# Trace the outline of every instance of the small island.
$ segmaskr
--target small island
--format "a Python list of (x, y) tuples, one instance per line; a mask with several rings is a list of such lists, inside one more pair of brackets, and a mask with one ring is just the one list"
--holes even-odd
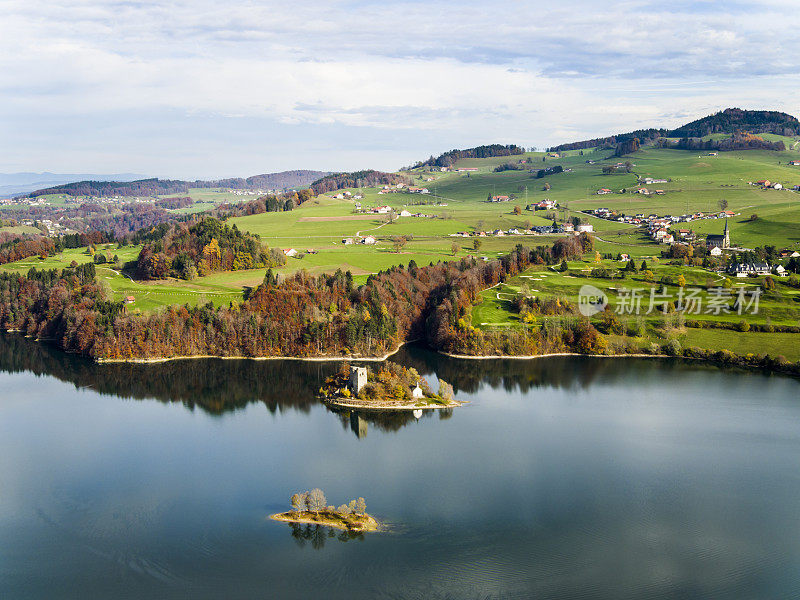
[(272, 514), (270, 518), (277, 521), (300, 524), (322, 525), (355, 533), (380, 531), (381, 527), (380, 523), (366, 512), (366, 504), (364, 498), (360, 497), (336, 508), (328, 504), (322, 489), (316, 488), (308, 492), (296, 493), (291, 498), (292, 510), (282, 513)]
[(387, 361), (377, 371), (361, 366), (351, 366), (345, 362), (336, 374), (328, 377), (319, 391), (324, 402), (338, 407), (360, 409), (408, 410), (415, 411), (425, 409), (445, 409), (463, 405), (455, 399), (452, 386), (440, 378), (438, 392), (434, 393), (428, 384), (415, 369), (406, 367)]

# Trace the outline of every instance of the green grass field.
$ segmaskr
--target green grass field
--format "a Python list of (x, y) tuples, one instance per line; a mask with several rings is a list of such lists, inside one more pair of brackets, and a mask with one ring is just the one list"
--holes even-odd
[[(271, 248), (295, 248), (301, 256), (289, 259), (279, 271), (287, 274), (303, 269), (312, 274), (350, 269), (360, 282), (372, 273), (413, 260), (420, 264), (452, 259), (455, 244), (456, 254), (495, 257), (521, 243), (528, 246), (553, 243), (554, 236), (511, 235), (480, 238), (480, 250), (473, 250), (474, 238), (451, 237), (457, 232), (517, 228), (549, 224), (553, 218), (579, 216), (594, 224), (596, 249), (605, 254), (628, 253), (638, 261), (651, 260), (667, 247), (650, 241), (638, 227), (587, 216), (583, 211), (603, 206), (633, 214), (681, 214), (698, 211), (718, 211), (721, 198), (738, 214), (729, 223), (733, 242), (748, 247), (767, 244), (800, 249), (800, 195), (790, 190), (763, 190), (747, 182), (763, 179), (778, 181), (788, 188), (800, 183), (800, 167), (789, 166), (788, 161), (800, 157), (800, 145), (787, 138), (787, 152), (754, 151), (719, 153), (715, 156), (689, 151), (646, 148), (621, 159), (610, 157), (610, 150), (565, 151), (557, 160), (538, 152), (519, 156), (462, 160), (455, 167), (478, 168), (473, 172), (415, 169), (404, 173), (419, 186), (428, 188), (432, 194), (379, 194), (377, 187), (350, 191), (363, 194), (363, 207), (388, 204), (398, 211), (420, 212), (436, 218), (402, 217), (389, 224), (385, 215), (356, 214), (354, 202), (320, 195), (291, 212), (268, 213), (230, 219), (239, 229), (256, 234)], [(135, 283), (109, 266), (97, 270), (115, 297), (136, 296), (135, 309), (152, 310), (173, 303), (208, 301), (224, 304), (241, 298), (243, 287), (255, 285), (263, 279), (263, 270), (220, 273), (190, 281)], [(189, 214), (226, 202), (248, 201), (253, 196), (239, 196), (225, 190), (190, 189), (188, 195), (200, 203), (172, 212)], [(73, 251), (42, 261), (31, 259), (2, 268), (23, 271), (33, 266), (49, 267), (90, 260), (90, 256)], [(473, 313), (475, 323), (493, 323), (513, 319), (501, 305), (487, 300)], [(576, 298), (576, 282), (556, 272), (546, 275), (552, 292)], [(646, 187), (664, 190), (664, 195), (640, 195), (620, 191), (636, 188), (637, 176), (670, 179), (665, 183)], [(700, 220), (689, 225), (700, 236), (721, 232), (723, 220)], [(556, 211), (526, 211), (525, 206), (547, 198), (560, 203)], [(629, 160), (633, 163), (632, 172), (603, 175), (602, 167)], [(371, 234), (379, 240), (374, 246), (342, 244), (342, 239)], [(563, 166), (566, 172), (539, 179), (529, 172), (557, 164)], [(796, 316), (774, 305), (773, 321), (790, 322)], [(522, 169), (494, 173), (496, 165), (523, 160)], [(410, 238), (399, 253), (394, 251), (392, 239), (398, 235)], [(487, 203), (487, 195), (513, 195), (511, 202)], [(134, 259), (138, 249), (116, 250), (122, 260)], [(686, 280), (703, 279), (708, 275), (688, 270)], [(615, 193), (600, 196), (595, 193), (600, 188), (611, 188)], [(67, 202), (67, 197), (47, 197), (48, 202)], [(514, 206), (522, 207), (521, 214), (514, 214)], [(538, 282), (526, 280), (533, 290)]]
[[(98, 281), (109, 293), (112, 299), (121, 300), (132, 295), (136, 300), (129, 306), (129, 310), (150, 311), (174, 304), (191, 304), (212, 302), (217, 306), (227, 305), (232, 301), (241, 301), (243, 286), (256, 284), (263, 279), (263, 271), (242, 271), (230, 273), (219, 273), (190, 282), (178, 280), (159, 282), (137, 282), (124, 275), (119, 267), (112, 264), (98, 264), (96, 268)], [(74, 261), (79, 264), (92, 262), (93, 257), (87, 253), (87, 248), (65, 250), (61, 254), (42, 260), (38, 256), (0, 266), (0, 271), (25, 274), (33, 267), (41, 270), (67, 267)], [(137, 246), (118, 247), (117, 244), (103, 244), (98, 246), (97, 250), (111, 258), (116, 255), (122, 263), (133, 260), (137, 257), (141, 247)]]
[(21, 235), (27, 234), (34, 235), (40, 234), (43, 232), (37, 228), (31, 226), (23, 225), (14, 226), (0, 227), (0, 233), (9, 233)]
[[(653, 290), (657, 302), (664, 288), (662, 284), (646, 282), (641, 274), (632, 275), (623, 280), (590, 277), (589, 273), (593, 267), (618, 268), (621, 264), (614, 261), (570, 261), (568, 272), (563, 273), (547, 267), (535, 267), (503, 283), (483, 291), (472, 312), (472, 326), (482, 329), (497, 329), (529, 327), (512, 308), (512, 301), (517, 294), (548, 298), (560, 298), (578, 304), (581, 286), (591, 285), (605, 292), (611, 307), (626, 329), (641, 320), (646, 332), (645, 337), (629, 340), (645, 349), (652, 343), (662, 343), (669, 338), (676, 338), (682, 346), (694, 346), (714, 350), (728, 349), (740, 354), (759, 354), (782, 355), (791, 360), (800, 360), (800, 334), (788, 333), (745, 332), (722, 329), (699, 329), (680, 326), (673, 314), (665, 317), (658, 302), (651, 306), (650, 295)], [(785, 279), (778, 280), (774, 291), (759, 297), (758, 307), (745, 305), (740, 313), (735, 309), (728, 312), (714, 310), (711, 297), (715, 295), (713, 288), (725, 284), (725, 278), (701, 268), (679, 267), (651, 262), (648, 267), (657, 283), (663, 277), (685, 276), (686, 282), (685, 293), (697, 288), (699, 301), (696, 311), (688, 310), (685, 319), (734, 324), (744, 322), (754, 325), (800, 325), (800, 290), (788, 286)], [(758, 287), (763, 278), (731, 280), (731, 300), (744, 290), (746, 303), (752, 298), (750, 292)], [(620, 298), (631, 298), (630, 294), (619, 293), (622, 288), (640, 290), (641, 302), (636, 304)], [(678, 287), (668, 285), (665, 300), (678, 302)], [(622, 338), (611, 335), (610, 340), (619, 342)], [(554, 318), (541, 316), (534, 321), (533, 326), (541, 319)]]

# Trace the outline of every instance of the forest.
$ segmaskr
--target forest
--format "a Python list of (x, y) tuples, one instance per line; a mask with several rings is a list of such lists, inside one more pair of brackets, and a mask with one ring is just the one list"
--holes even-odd
[(328, 172), (308, 170), (292, 170), (287, 171), (257, 175), (245, 178), (231, 178), (212, 181), (195, 181), (189, 186), (200, 188), (218, 188), (261, 190), (287, 190), (293, 188), (306, 188), (313, 182), (329, 174)]
[(113, 241), (113, 235), (102, 232), (94, 232), (89, 234), (71, 234), (56, 238), (50, 238), (42, 236), (11, 240), (0, 244), (0, 264), (4, 264), (35, 256), (47, 257), (61, 252), (66, 248), (76, 248), (94, 244), (107, 243)]
[(340, 189), (351, 188), (371, 187), (381, 185), (394, 185), (398, 183), (411, 184), (410, 180), (400, 175), (396, 174), (372, 170), (365, 170), (347, 173), (339, 173), (328, 175), (315, 181), (311, 184), (310, 188), (315, 196)]
[(785, 145), (783, 141), (770, 142), (765, 140), (761, 137), (747, 132), (737, 131), (726, 138), (715, 140), (704, 140), (697, 138), (682, 138), (674, 143), (664, 138), (658, 142), (660, 147), (674, 148), (694, 151), (701, 150), (731, 151), (738, 150), (759, 149), (775, 151), (785, 151)]
[[(380, 356), (405, 341), (425, 339), (433, 348), (478, 354), (491, 353), (502, 347), (510, 353), (532, 352), (536, 348), (564, 347), (591, 348), (596, 332), (588, 322), (568, 326), (559, 342), (535, 330), (521, 338), (514, 333), (506, 343), (493, 334), (486, 334), (486, 347), (476, 344), (477, 335), (464, 323), (478, 292), (520, 272), (531, 264), (552, 263), (581, 253), (578, 237), (529, 250), (521, 246), (500, 260), (485, 262), (469, 258), (421, 267), (412, 262), (406, 267), (398, 266), (370, 277), (365, 284), (355, 288), (349, 271), (313, 277), (301, 272), (280, 281), (269, 269), (263, 281), (243, 302), (227, 308), (177, 306), (156, 314), (126, 314), (123, 304), (108, 301), (97, 283), (82, 270), (94, 265), (54, 271), (31, 271), (27, 276), (3, 274), (0, 278), (0, 328), (18, 330), (34, 337), (52, 339), (60, 348), (95, 358), (118, 359), (187, 356)], [(224, 236), (218, 229), (188, 233), (180, 228), (166, 232), (159, 248), (185, 251), (212, 235)], [(226, 236), (239, 240), (231, 228)]]
[(187, 215), (177, 215), (157, 206), (147, 203), (125, 204), (121, 206), (112, 207), (95, 203), (84, 203), (78, 206), (61, 207), (45, 206), (26, 206), (15, 210), (15, 216), (20, 220), (36, 220), (49, 219), (60, 222), (65, 228), (83, 232), (100, 231), (113, 232), (116, 237), (120, 239), (144, 228), (149, 228), (168, 221), (179, 221), (191, 218)]
[(638, 151), (640, 148), (640, 142), (639, 138), (634, 137), (634, 138), (619, 142), (616, 147), (615, 151), (614, 156), (619, 157)]
[(697, 141), (690, 138), (700, 138), (711, 134), (722, 133), (734, 134), (738, 131), (746, 131), (752, 134), (767, 133), (788, 136), (800, 135), (800, 121), (788, 114), (775, 111), (753, 111), (736, 108), (729, 108), (712, 115), (691, 122), (676, 129), (653, 128), (637, 130), (632, 132), (564, 144), (548, 148), (550, 152), (593, 148), (614, 149), (618, 152), (622, 149), (623, 153), (614, 155), (619, 156), (632, 152), (628, 143), (637, 137), (641, 144), (649, 144), (660, 138), (689, 138), (686, 142), (682, 140), (674, 147), (695, 150), (701, 149), (732, 150), (759, 148), (774, 150), (783, 150), (777, 144), (773, 145), (763, 140), (750, 146), (741, 140), (717, 146)]
[(433, 167), (449, 167), (459, 160), (471, 158), (486, 158), (508, 156), (521, 155), (525, 152), (524, 148), (518, 146), (513, 144), (510, 145), (492, 144), (462, 150), (458, 149), (454, 149), (444, 153), (436, 157), (432, 156), (424, 162), (417, 163), (414, 167), (428, 166)]
[(34, 191), (26, 196), (32, 198), (48, 194), (64, 194), (72, 196), (94, 196), (98, 197), (131, 196), (146, 197), (187, 192), (189, 188), (188, 182), (173, 180), (163, 180), (153, 178), (127, 182), (101, 181), (86, 181), (76, 182)]
[(239, 231), (235, 224), (232, 228), (214, 218), (205, 218), (195, 223), (165, 223), (149, 231), (144, 230), (134, 235), (133, 242), (144, 244), (137, 260), (136, 273), (137, 278), (145, 280), (163, 279), (169, 276), (190, 280), (213, 272), (260, 268), (280, 265), (285, 258), (280, 251), (271, 251), (252, 235)]
[(109, 197), (113, 196), (134, 197), (152, 197), (164, 195), (187, 193), (190, 188), (221, 188), (255, 190), (281, 190), (299, 187), (306, 187), (314, 181), (329, 174), (322, 171), (295, 170), (275, 173), (262, 174), (246, 178), (232, 178), (216, 180), (198, 180), (194, 181), (172, 180), (162, 180), (153, 178), (127, 182), (101, 181), (82, 181), (36, 190), (26, 196), (32, 198), (48, 194), (64, 194), (75, 196)]
[(190, 206), (195, 203), (191, 197), (170, 197), (166, 198), (160, 199), (155, 202), (155, 206), (168, 210), (172, 210), (185, 208)]
[(623, 133), (601, 138), (597, 138), (576, 142), (563, 144), (549, 148), (548, 152), (558, 152), (570, 150), (579, 150), (598, 147), (606, 149), (617, 148), (617, 145), (626, 142), (637, 139), (646, 143), (665, 136), (669, 133), (667, 129), (654, 129), (652, 128), (633, 131), (628, 133)]
[(776, 111), (758, 111), (744, 110), (737, 108), (729, 108), (712, 115), (691, 122), (669, 132), (668, 137), (691, 138), (697, 138), (716, 133), (733, 133), (739, 130), (745, 130), (753, 134), (764, 133), (769, 133), (786, 136), (800, 135), (800, 121), (788, 114)]
[(313, 193), (309, 188), (304, 190), (286, 192), (281, 194), (271, 194), (246, 202), (222, 204), (215, 208), (203, 213), (223, 220), (232, 217), (246, 216), (268, 212), (290, 211), (307, 201), (311, 198)]

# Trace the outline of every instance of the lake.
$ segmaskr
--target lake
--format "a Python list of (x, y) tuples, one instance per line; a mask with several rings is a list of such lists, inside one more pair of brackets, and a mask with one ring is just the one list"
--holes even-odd
[[(288, 361), (187, 360), (150, 365), (98, 365), (17, 336), (0, 334), (0, 597), (5, 598), (627, 598), (800, 598), (800, 387), (795, 379), (664, 360), (583, 358), (467, 361), (447, 358), (418, 347), (405, 347), (392, 360), (418, 369), (433, 385), (439, 376), (452, 384), (465, 406), (443, 413), (353, 414), (328, 410), (313, 395), (337, 363)], [(291, 493), (321, 487), (332, 505), (363, 495), (370, 513), (389, 524), (389, 532), (353, 537), (329, 530), (290, 526), (266, 518), (288, 508)]]

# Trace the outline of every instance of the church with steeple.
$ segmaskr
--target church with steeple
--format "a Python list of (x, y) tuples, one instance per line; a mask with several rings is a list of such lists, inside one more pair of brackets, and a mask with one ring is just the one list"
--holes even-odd
[(728, 222), (727, 217), (723, 234), (721, 235), (712, 234), (707, 236), (706, 241), (707, 247), (708, 249), (717, 248), (726, 249), (730, 248), (730, 240)]

